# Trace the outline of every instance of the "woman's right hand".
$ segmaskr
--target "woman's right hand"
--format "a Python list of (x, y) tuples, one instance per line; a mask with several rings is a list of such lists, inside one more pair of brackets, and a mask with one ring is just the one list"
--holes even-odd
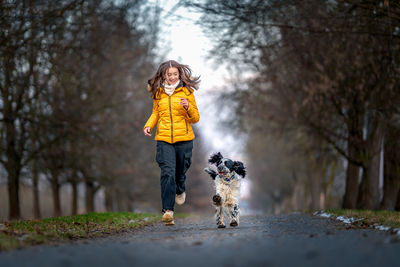
[(146, 127), (146, 129), (145, 127), (143, 131), (146, 136), (151, 136), (151, 131), (150, 127)]

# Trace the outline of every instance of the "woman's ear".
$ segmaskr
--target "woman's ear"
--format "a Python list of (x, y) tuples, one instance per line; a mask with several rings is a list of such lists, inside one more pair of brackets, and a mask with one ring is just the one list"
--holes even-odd
[(220, 164), (223, 157), (220, 152), (214, 154), (209, 158), (208, 162), (212, 164), (215, 164), (217, 166)]
[(242, 162), (238, 161), (234, 161), (234, 165), (233, 168), (236, 173), (244, 178), (246, 174), (246, 171), (244, 166)]

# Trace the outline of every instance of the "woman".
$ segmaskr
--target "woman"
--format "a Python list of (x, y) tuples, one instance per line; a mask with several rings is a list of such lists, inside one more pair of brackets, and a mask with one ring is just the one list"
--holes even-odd
[(188, 66), (180, 64), (175, 61), (171, 60), (165, 62), (160, 65), (156, 73), (148, 82), (148, 89), (151, 94), (153, 101), (153, 110), (151, 115), (144, 127), (144, 134), (151, 137), (151, 130), (157, 125), (155, 140), (157, 141), (157, 145), (156, 160), (161, 170), (161, 187), (162, 209), (163, 214), (162, 221), (167, 225), (174, 225), (174, 220), (173, 215), (175, 202), (180, 205), (184, 204), (186, 197), (185, 189), (186, 171), (190, 168), (193, 145), (193, 141), (195, 137), (191, 124), (199, 122), (199, 114), (193, 93), (198, 87), (199, 82), (199, 77), (191, 78), (191, 71)]

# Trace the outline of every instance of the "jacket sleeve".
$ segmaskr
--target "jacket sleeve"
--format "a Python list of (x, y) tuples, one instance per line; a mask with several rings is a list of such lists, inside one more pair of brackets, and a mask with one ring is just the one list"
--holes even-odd
[(188, 97), (188, 101), (189, 105), (187, 111), (186, 118), (189, 122), (193, 124), (198, 122), (200, 118), (200, 117), (196, 103), (195, 98), (193, 93), (191, 93)]
[(144, 128), (149, 127), (150, 127), (151, 130), (155, 127), (158, 121), (159, 117), (158, 106), (158, 102), (157, 100), (153, 100), (153, 108), (152, 113), (150, 117), (147, 121), (144, 127)]

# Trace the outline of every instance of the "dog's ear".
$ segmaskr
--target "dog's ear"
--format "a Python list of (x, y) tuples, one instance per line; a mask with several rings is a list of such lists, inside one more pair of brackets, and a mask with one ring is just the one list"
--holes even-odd
[(218, 166), (220, 164), (223, 157), (220, 152), (214, 154), (209, 158), (208, 162), (212, 164), (214, 164)]
[(238, 161), (234, 161), (234, 164), (233, 169), (236, 173), (244, 178), (246, 174), (246, 171), (244, 166), (242, 162)]

